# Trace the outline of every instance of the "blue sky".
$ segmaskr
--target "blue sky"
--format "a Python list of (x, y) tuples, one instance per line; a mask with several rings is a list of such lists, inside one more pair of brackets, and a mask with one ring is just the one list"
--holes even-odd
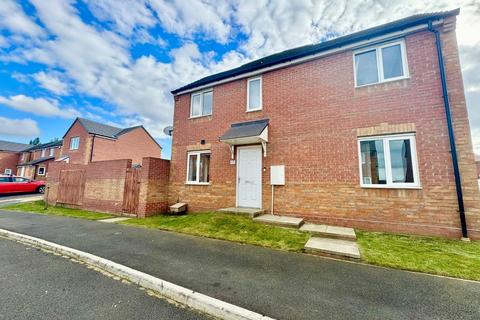
[(480, 30), (480, 5), (473, 1), (368, 1), (262, 1), (236, 1), (92, 0), (79, 1), (57, 0), (0, 0), (0, 139), (25, 142), (39, 135), (43, 143), (62, 136), (75, 117), (79, 116), (122, 127), (143, 124), (164, 148), (164, 157), (170, 157), (170, 139), (162, 134), (162, 129), (172, 123), (173, 103), (170, 90), (209, 74), (225, 70), (257, 58), (289, 48), (321, 41), (417, 13), (461, 8), (457, 31), (473, 138), (476, 151), (480, 154), (480, 50), (480, 36), (471, 30)]

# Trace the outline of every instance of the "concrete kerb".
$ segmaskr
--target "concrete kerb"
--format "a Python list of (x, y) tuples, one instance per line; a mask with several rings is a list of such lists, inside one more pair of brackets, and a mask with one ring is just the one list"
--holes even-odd
[(240, 320), (274, 320), (274, 319), (214, 298), (205, 295), (177, 285), (142, 272), (86, 252), (67, 247), (41, 239), (26, 235), (13, 232), (8, 230), (0, 229), (0, 236), (13, 240), (25, 243), (67, 256), (83, 262), (89, 265), (99, 268), (119, 277), (123, 278), (144, 288), (151, 290), (166, 298), (217, 318), (223, 319)]

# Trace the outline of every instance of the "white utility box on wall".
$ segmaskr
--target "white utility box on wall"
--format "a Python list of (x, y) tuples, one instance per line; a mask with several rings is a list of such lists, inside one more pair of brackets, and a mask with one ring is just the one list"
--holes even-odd
[(271, 166), (271, 175), (270, 179), (271, 181), (271, 185), (285, 185), (285, 166), (283, 165), (277, 165), (275, 166)]

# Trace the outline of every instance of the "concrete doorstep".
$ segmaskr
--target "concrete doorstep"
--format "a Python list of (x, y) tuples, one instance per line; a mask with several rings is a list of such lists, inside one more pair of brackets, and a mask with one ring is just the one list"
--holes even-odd
[(272, 320), (274, 319), (257, 313), (188, 289), (139, 271), (114, 262), (91, 254), (41, 239), (2, 229), (0, 229), (0, 236), (13, 240), (58, 253), (83, 262), (87, 264), (101, 269), (109, 273), (132, 282), (146, 289), (149, 289), (162, 296), (201, 312), (221, 319), (244, 320)]

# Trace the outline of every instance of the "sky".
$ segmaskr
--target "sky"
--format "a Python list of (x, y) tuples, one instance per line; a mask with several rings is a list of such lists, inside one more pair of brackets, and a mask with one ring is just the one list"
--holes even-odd
[(164, 148), (163, 157), (170, 158), (171, 139), (163, 134), (163, 128), (173, 123), (173, 98), (170, 91), (204, 76), (232, 68), (257, 58), (293, 47), (319, 42), (418, 13), (461, 8), (457, 23), (457, 33), (473, 142), (476, 153), (480, 154), (480, 16), (480, 0), (472, 1), (407, 1), (385, 0), (381, 1), (245, 0), (218, 1), (210, 0), (86, 0), (80, 1), (58, 0), (0, 0), (0, 139), (21, 142), (27, 142), (38, 135), (43, 143), (63, 136), (75, 117), (79, 116), (121, 127), (143, 124)]

